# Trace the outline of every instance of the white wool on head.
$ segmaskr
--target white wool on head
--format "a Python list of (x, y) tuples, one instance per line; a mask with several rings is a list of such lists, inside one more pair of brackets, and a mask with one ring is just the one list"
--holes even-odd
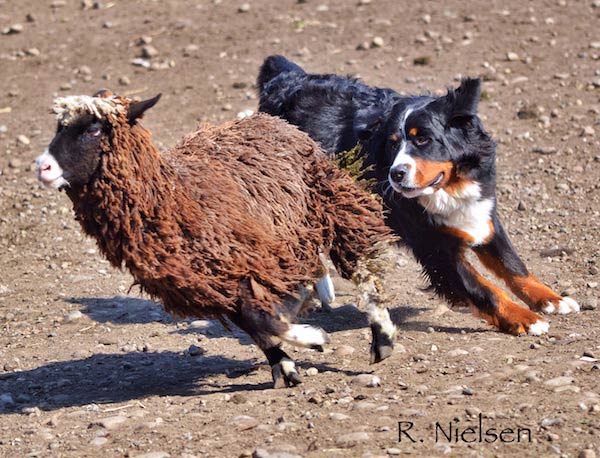
[(125, 113), (126, 109), (119, 99), (112, 97), (106, 98), (81, 95), (82, 96), (71, 96), (56, 98), (53, 105), (52, 110), (57, 116), (58, 122), (65, 126), (69, 125), (72, 121), (85, 114), (90, 114), (100, 119), (110, 119), (115, 117), (119, 114)]

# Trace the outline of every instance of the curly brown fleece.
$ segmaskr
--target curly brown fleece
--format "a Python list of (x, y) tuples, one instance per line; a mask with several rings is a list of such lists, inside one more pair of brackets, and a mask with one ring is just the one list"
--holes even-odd
[(96, 239), (102, 252), (114, 266), (127, 268), (145, 291), (161, 300), (168, 311), (180, 316), (215, 316), (233, 314), (242, 307), (258, 308), (269, 313), (279, 310), (283, 301), (297, 293), (299, 286), (314, 281), (323, 275), (318, 251), (329, 255), (345, 277), (351, 276), (360, 258), (375, 256), (381, 243), (391, 239), (384, 223), (379, 202), (327, 159), (309, 137), (283, 121), (266, 115), (258, 115), (218, 127), (203, 126), (169, 151), (160, 153), (152, 146), (149, 132), (140, 125), (131, 126), (123, 114), (112, 121), (112, 136), (104, 145), (100, 165), (92, 181), (83, 187), (69, 189), (76, 214), (85, 232)]

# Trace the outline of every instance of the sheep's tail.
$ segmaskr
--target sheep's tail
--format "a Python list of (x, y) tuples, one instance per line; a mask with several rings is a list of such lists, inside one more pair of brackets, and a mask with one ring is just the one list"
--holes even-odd
[(273, 55), (266, 58), (261, 66), (257, 80), (257, 86), (259, 93), (262, 93), (266, 84), (279, 75), (283, 73), (290, 72), (305, 74), (304, 70), (299, 66), (280, 55)]

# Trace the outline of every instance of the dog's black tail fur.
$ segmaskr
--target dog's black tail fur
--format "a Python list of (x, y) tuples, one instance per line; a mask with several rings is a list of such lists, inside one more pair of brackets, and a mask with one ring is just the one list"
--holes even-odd
[(275, 77), (283, 73), (289, 72), (305, 74), (304, 70), (299, 66), (280, 55), (273, 55), (266, 58), (261, 66), (257, 80), (257, 84), (259, 95), (263, 90), (265, 85)]

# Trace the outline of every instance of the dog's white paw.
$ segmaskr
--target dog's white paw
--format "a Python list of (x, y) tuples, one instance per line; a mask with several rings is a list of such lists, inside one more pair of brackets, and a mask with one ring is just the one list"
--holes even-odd
[(556, 313), (561, 314), (567, 314), (581, 311), (578, 303), (573, 299), (569, 297), (564, 297), (559, 300), (557, 304), (551, 301), (546, 302), (546, 304), (541, 308), (544, 313), (552, 314)]
[(539, 320), (529, 326), (528, 333), (529, 335), (536, 336), (544, 334), (548, 332), (549, 330), (549, 323), (546, 321), (541, 319)]

